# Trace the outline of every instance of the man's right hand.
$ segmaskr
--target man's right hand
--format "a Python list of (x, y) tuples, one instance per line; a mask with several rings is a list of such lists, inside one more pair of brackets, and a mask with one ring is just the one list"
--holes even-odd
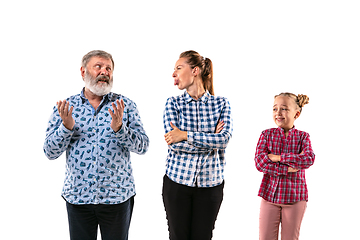
[(69, 108), (69, 102), (68, 102), (65, 100), (61, 101), (58, 101), (57, 104), (58, 111), (61, 118), (65, 127), (70, 130), (72, 130), (75, 124), (75, 121), (72, 116), (73, 106), (70, 107), (70, 111)]

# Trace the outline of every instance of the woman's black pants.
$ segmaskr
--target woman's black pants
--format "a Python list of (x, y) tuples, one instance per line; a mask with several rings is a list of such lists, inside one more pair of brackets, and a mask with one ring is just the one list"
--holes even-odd
[(169, 229), (170, 240), (210, 240), (212, 237), (212, 232), (215, 226), (215, 222), (223, 199), (223, 194), (224, 182), (218, 186), (207, 188), (191, 187), (176, 183), (171, 180), (165, 175), (163, 182), (163, 200), (167, 217)]

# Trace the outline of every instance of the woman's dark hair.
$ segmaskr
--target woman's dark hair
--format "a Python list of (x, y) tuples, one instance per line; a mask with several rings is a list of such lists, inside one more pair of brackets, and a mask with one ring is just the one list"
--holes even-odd
[(179, 58), (185, 58), (188, 60), (186, 61), (192, 69), (196, 67), (199, 67), (205, 90), (208, 90), (211, 95), (214, 95), (213, 78), (213, 69), (212, 62), (209, 58), (205, 58), (201, 56), (198, 52), (191, 50), (181, 53)]

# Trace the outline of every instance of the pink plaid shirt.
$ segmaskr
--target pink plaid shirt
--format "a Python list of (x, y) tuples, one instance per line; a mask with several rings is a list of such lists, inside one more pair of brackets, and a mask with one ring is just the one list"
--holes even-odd
[[(305, 177), (305, 169), (309, 168), (314, 163), (315, 155), (312, 149), (309, 134), (294, 128), (290, 129), (288, 137), (285, 138), (284, 129), (280, 128), (274, 128), (263, 131), (259, 139), (256, 149), (255, 158), (256, 168), (264, 174), (258, 195), (269, 202), (281, 204), (292, 203), (305, 200), (306, 202), (308, 199), (308, 192)], [(269, 154), (281, 155), (281, 161), (276, 163), (271, 161), (268, 156)], [(298, 172), (292, 173), (287, 172), (289, 167), (300, 169)]]

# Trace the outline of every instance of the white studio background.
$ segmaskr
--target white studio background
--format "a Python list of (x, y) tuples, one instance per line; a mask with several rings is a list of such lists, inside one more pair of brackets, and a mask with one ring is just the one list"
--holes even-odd
[(145, 129), (150, 139), (150, 149), (144, 156), (132, 155), (137, 192), (129, 239), (168, 239), (167, 225), (161, 194), (167, 147), (163, 138), (162, 114), (167, 97), (182, 94), (173, 84), (172, 74), (175, 62), (181, 52), (192, 49), (213, 60), (215, 94), (229, 98), (233, 110), (234, 126), (233, 137), (228, 145), (225, 194), (214, 232), (213, 240), (258, 239), (258, 219), (260, 199), (257, 195), (262, 176), (256, 169), (253, 161), (257, 141), (262, 130), (276, 126), (272, 120), (273, 96), (284, 91), (306, 94), (310, 97), (310, 104), (304, 107), (302, 115), (295, 123), (297, 128), (310, 133), (317, 161), (306, 173), (309, 191), (309, 200), (301, 230), (301, 239), (311, 240), (326, 239), (355, 239), (358, 232), (359, 173), (356, 167), (359, 161), (359, 121), (358, 102), (360, 51), (360, 6), (358, 1), (318, 1), (210, 1), (37, 1), (9, 1), (2, 3), (0, 16), (1, 36), (0, 42), (1, 90), (2, 103), (0, 125), (3, 142), (0, 146), (1, 154), (1, 214), (0, 239), (68, 239), (68, 227), (65, 203), (60, 196), (65, 170), (65, 154), (55, 161), (48, 161), (42, 150), (48, 120), (55, 102), (81, 92), (83, 85), (79, 70), (82, 56), (91, 50), (100, 49), (112, 53), (115, 63), (113, 91), (125, 95), (137, 103)]

